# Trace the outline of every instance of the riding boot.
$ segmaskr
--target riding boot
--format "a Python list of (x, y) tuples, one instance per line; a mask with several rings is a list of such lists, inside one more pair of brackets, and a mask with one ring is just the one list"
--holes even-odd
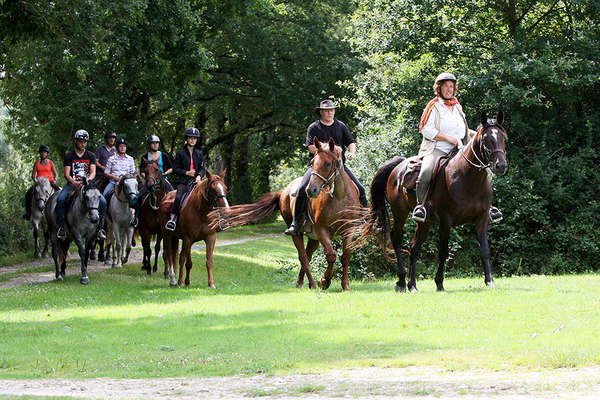
[(56, 235), (58, 239), (63, 240), (66, 238), (66, 233), (62, 224), (58, 228), (57, 233)]
[(416, 186), (416, 194), (417, 200), (416, 205), (413, 211), (412, 216), (413, 220), (420, 222), (424, 222), (427, 217), (427, 212), (425, 207), (423, 203), (424, 203), (425, 196), (427, 192), (428, 186), (428, 182), (423, 182), (417, 181)]
[(171, 213), (170, 216), (170, 218), (165, 225), (165, 229), (169, 230), (170, 231), (174, 231), (176, 228), (177, 219), (177, 215), (173, 213)]
[(104, 227), (104, 221), (105, 220), (101, 219), (98, 226), (99, 226), (99, 228), (97, 232), (97, 239), (102, 241), (105, 240), (106, 240), (106, 233), (103, 227)]
[(301, 228), (301, 224), (303, 220), (306, 208), (306, 204), (307, 200), (306, 197), (297, 196), (294, 211), (292, 222), (289, 228), (284, 231), (285, 234), (297, 236), (302, 234)]

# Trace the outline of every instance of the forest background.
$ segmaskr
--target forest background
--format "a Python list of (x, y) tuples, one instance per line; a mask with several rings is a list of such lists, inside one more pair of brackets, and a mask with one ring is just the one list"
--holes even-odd
[[(226, 168), (230, 203), (237, 204), (254, 201), (261, 193), (279, 189), (304, 171), (309, 159), (304, 143), (307, 126), (317, 118), (313, 110), (320, 100), (331, 96), (340, 104), (337, 117), (348, 124), (358, 143), (358, 158), (348, 164), (367, 188), (378, 166), (393, 155), (414, 156), (421, 140), (417, 126), (424, 106), (433, 97), (432, 84), (438, 73), (451, 70), (459, 79), (458, 96), (471, 128), (475, 128), (483, 112), (493, 116), (500, 108), (506, 115), (509, 174), (494, 179), (495, 205), (504, 211), (504, 221), (491, 227), (490, 238), (495, 275), (595, 272), (600, 268), (600, 182), (598, 141), (600, 129), (600, 109), (594, 104), (600, 95), (600, 3), (593, 0), (494, 0), (440, 0), (435, 2), (416, 0), (287, 0), (160, 0), (84, 1), (0, 0), (0, 256), (32, 248), (30, 226), (23, 219), (23, 194), (31, 182), (31, 169), (41, 143), (51, 146), (51, 157), (60, 168), (75, 129), (87, 129), (91, 135), (89, 150), (101, 145), (104, 132), (112, 130), (131, 144), (129, 152), (139, 160), (149, 134), (159, 135), (163, 149), (172, 154), (181, 146), (184, 127), (195, 125), (202, 132), (198, 146), (207, 154), (209, 170), (219, 172)], [(450, 271), (456, 274), (479, 273), (479, 251), (472, 227), (461, 227), (452, 233)], [(377, 276), (392, 272), (391, 266), (371, 247), (356, 255), (355, 277)], [(423, 264), (431, 266), (436, 257), (436, 240), (430, 240), (424, 250)]]

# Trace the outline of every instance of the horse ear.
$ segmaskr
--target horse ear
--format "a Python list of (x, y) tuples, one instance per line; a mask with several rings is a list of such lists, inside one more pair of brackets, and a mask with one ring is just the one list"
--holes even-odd
[(503, 122), (504, 117), (503, 112), (504, 111), (500, 110), (497, 115), (496, 119), (497, 123), (501, 125)]
[(320, 149), (321, 148), (321, 144), (317, 137), (315, 136), (313, 140), (313, 143), (317, 149)]
[(330, 138), (328, 143), (329, 145), (330, 151), (334, 152), (335, 148), (335, 143), (333, 139), (334, 138)]
[(222, 178), (220, 179), (224, 179), (226, 174), (227, 169), (224, 169), (221, 174), (218, 175)]
[(206, 171), (206, 176), (209, 180), (210, 179), (212, 175), (207, 169)]
[(487, 116), (485, 112), (482, 112), (480, 118), (481, 125), (483, 126), (487, 125)]

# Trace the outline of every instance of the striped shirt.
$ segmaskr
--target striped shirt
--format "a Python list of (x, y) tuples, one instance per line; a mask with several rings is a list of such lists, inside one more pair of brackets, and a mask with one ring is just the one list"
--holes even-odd
[[(135, 171), (134, 159), (130, 155), (125, 154), (124, 158), (117, 154), (110, 157), (107, 162), (105, 173), (107, 173), (120, 177), (129, 173), (134, 175)], [(117, 184), (118, 180), (111, 180)]]

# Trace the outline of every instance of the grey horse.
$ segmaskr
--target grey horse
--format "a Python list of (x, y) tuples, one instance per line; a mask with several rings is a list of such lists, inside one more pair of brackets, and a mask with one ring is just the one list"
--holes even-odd
[[(134, 216), (134, 209), (138, 194), (138, 179), (136, 175), (128, 174), (121, 177), (109, 202), (107, 210), (108, 216), (108, 223), (110, 235), (109, 242), (109, 246), (114, 246), (112, 254), (112, 268), (120, 268), (127, 262), (131, 249), (134, 229), (132, 223)], [(107, 266), (110, 262), (107, 256), (105, 263)]]
[[(55, 211), (58, 194), (52, 195), (48, 202), (46, 216), (49, 234), (52, 241), (52, 255), (55, 265), (55, 278), (60, 281), (64, 280), (69, 246), (72, 240), (76, 243), (81, 262), (81, 273), (80, 284), (89, 284), (89, 279), (87, 273), (87, 264), (90, 252), (93, 242), (96, 237), (100, 218), (98, 209), (100, 202), (101, 193), (93, 182), (90, 181), (75, 192), (71, 208), (67, 213), (65, 217), (65, 230), (67, 235), (65, 240), (61, 240), (56, 237), (56, 233), (58, 229), (56, 222), (56, 215)], [(61, 268), (59, 273), (59, 259)]]
[[(49, 198), (56, 192), (47, 178), (42, 177), (37, 179), (33, 185), (33, 194), (31, 202), (31, 221), (33, 228), (33, 233), (35, 245), (34, 258), (48, 257), (48, 231), (44, 212)], [(40, 251), (39, 234), (40, 226), (44, 235), (45, 243), (43, 251)]]

